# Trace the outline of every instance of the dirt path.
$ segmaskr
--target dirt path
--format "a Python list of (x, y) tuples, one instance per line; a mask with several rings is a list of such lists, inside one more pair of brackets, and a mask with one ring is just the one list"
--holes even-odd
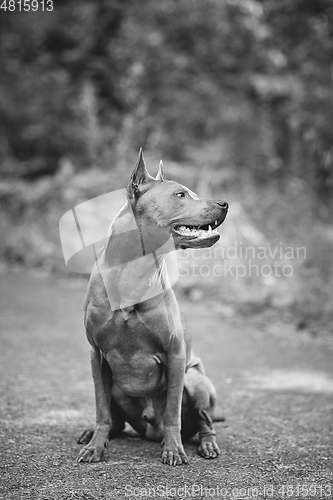
[(9, 274), (0, 276), (0, 319), (1, 351), (0, 369), (1, 449), (1, 499), (46, 499), (181, 498), (319, 498), (331, 498), (333, 426), (333, 348), (329, 343), (311, 339), (292, 331), (271, 327), (269, 332), (259, 330), (242, 320), (227, 320), (219, 315), (219, 311), (205, 304), (184, 303), (183, 307), (193, 332), (195, 350), (203, 359), (208, 373), (217, 387), (220, 405), (227, 421), (215, 425), (222, 453), (217, 460), (209, 461), (197, 457), (195, 441), (184, 444), (191, 462), (186, 466), (171, 468), (160, 463), (160, 445), (127, 436), (116, 439), (109, 446), (103, 463), (91, 465), (75, 463), (79, 448), (75, 440), (81, 431), (94, 422), (94, 400), (89, 364), (89, 348), (82, 329), (82, 302), (85, 284), (50, 278), (39, 278), (28, 275)]

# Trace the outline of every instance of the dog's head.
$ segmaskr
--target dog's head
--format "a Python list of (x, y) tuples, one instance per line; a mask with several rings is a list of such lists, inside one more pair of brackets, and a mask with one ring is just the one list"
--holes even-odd
[(163, 180), (163, 166), (161, 161), (156, 179), (147, 172), (141, 148), (138, 161), (127, 188), (127, 195), (137, 222), (153, 240), (159, 239), (163, 234), (163, 239), (173, 236), (175, 248), (197, 248), (210, 247), (218, 241), (220, 236), (216, 229), (221, 225), (227, 215), (228, 203), (224, 201), (216, 200), (199, 199), (197, 195), (185, 186), (173, 181)]

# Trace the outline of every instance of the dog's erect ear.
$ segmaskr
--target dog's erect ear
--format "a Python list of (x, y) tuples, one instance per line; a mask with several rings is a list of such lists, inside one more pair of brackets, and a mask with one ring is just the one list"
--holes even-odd
[(143, 155), (143, 151), (140, 147), (139, 159), (133, 172), (129, 183), (127, 189), (128, 194), (131, 198), (136, 197), (140, 194), (140, 188), (150, 181), (154, 179), (149, 173), (146, 167)]
[(163, 164), (162, 159), (159, 164), (159, 168), (158, 172), (156, 176), (156, 180), (160, 180), (163, 181), (164, 179), (164, 177)]

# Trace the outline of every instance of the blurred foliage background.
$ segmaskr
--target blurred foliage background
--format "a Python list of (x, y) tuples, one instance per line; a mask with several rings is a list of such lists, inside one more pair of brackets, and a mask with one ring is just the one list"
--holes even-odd
[(156, 1), (102, 0), (55, 0), (53, 12), (0, 11), (0, 208), (0, 258), (5, 266), (16, 264), (66, 273), (58, 232), (58, 220), (70, 208), (93, 197), (125, 186), (136, 160), (139, 147), (143, 147), (152, 173), (156, 172), (159, 158), (164, 158), (167, 177), (180, 180), (203, 196), (216, 196), (230, 201), (230, 212), (221, 232), (221, 246), (233, 245), (235, 241), (248, 245), (306, 246), (307, 259), (295, 260), (293, 277), (287, 279), (248, 277), (237, 282), (233, 277), (198, 279), (193, 276), (180, 281), (180, 285), (195, 301), (210, 293), (222, 304), (227, 315), (235, 310), (250, 311), (272, 308), (288, 319), (295, 319), (300, 327), (322, 323), (329, 325), (332, 318), (333, 274), (333, 223), (333, 4), (331, 0), (165, 0)]

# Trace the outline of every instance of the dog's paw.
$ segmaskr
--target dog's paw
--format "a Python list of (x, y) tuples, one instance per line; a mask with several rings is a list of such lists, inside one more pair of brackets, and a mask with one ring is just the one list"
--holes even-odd
[(164, 464), (167, 464), (173, 466), (179, 465), (186, 464), (188, 463), (188, 459), (186, 454), (182, 446), (175, 449), (169, 449), (166, 447), (164, 448), (161, 459)]
[(104, 444), (104, 446), (98, 446), (90, 443), (84, 447), (80, 452), (77, 458), (77, 462), (86, 462), (90, 463), (95, 462), (100, 462), (102, 459), (104, 452), (107, 443)]
[(87, 429), (81, 434), (77, 441), (78, 444), (87, 444), (91, 441), (94, 431), (93, 429)]
[(206, 436), (201, 439), (201, 441), (200, 445), (198, 449), (199, 455), (207, 459), (212, 459), (216, 458), (220, 454), (220, 450), (214, 436)]

